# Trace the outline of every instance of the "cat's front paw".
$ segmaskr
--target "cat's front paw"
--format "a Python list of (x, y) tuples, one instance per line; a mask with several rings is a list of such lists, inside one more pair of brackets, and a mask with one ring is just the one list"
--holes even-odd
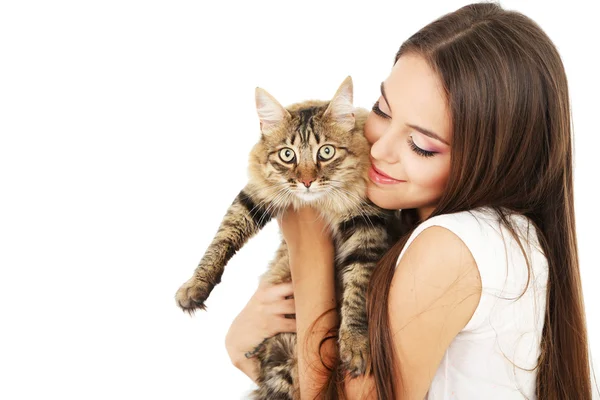
[(356, 377), (364, 374), (366, 369), (367, 361), (369, 354), (369, 345), (368, 332), (352, 332), (348, 329), (343, 327), (340, 328), (339, 341), (340, 358), (345, 369), (349, 372), (352, 377)]
[(204, 302), (208, 297), (212, 288), (206, 281), (201, 280), (194, 276), (182, 285), (178, 290), (176, 294), (176, 300), (179, 307), (191, 315), (197, 309), (205, 310)]

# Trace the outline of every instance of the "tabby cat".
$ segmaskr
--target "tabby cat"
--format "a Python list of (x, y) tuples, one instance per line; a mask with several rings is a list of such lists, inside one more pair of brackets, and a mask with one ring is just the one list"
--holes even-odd
[[(370, 161), (368, 143), (362, 133), (368, 110), (353, 107), (353, 80), (348, 76), (341, 85), (331, 101), (309, 100), (284, 107), (264, 89), (256, 88), (256, 104), (261, 126), (261, 138), (251, 151), (249, 163), (249, 181), (229, 207), (215, 236), (191, 278), (176, 293), (177, 304), (191, 314), (195, 309), (204, 309), (204, 303), (215, 285), (219, 283), (226, 264), (235, 253), (272, 218), (280, 216), (288, 206), (298, 207), (308, 204), (317, 209), (330, 226), (335, 247), (336, 289), (340, 322), (338, 334), (340, 357), (344, 367), (354, 376), (364, 373), (369, 352), (366, 309), (366, 289), (373, 270), (377, 262), (396, 240), (399, 212), (379, 208), (365, 197)], [(296, 335), (292, 333), (281, 333), (264, 341), (249, 354), (257, 356), (260, 364), (258, 388), (253, 394), (253, 399), (299, 399), (295, 349)], [(291, 280), (286, 244), (283, 240), (263, 278), (275, 284)]]

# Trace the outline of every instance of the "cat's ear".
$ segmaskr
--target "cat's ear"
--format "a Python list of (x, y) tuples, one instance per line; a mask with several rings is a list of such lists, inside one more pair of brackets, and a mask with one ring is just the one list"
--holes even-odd
[(329, 117), (335, 124), (349, 131), (353, 129), (355, 125), (355, 121), (353, 101), (353, 85), (351, 76), (348, 76), (340, 86), (332, 99), (324, 115)]
[(257, 111), (260, 121), (261, 132), (266, 133), (274, 127), (283, 122), (285, 118), (290, 116), (289, 112), (271, 95), (265, 90), (257, 86), (255, 90), (255, 95)]

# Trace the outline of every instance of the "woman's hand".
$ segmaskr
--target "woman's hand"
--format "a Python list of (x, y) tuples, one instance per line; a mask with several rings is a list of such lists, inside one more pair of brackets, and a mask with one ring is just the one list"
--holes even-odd
[(226, 348), (232, 363), (255, 382), (258, 376), (258, 363), (256, 358), (246, 358), (245, 354), (251, 351), (265, 339), (281, 332), (296, 332), (296, 319), (285, 318), (283, 314), (295, 314), (294, 299), (286, 299), (285, 297), (293, 295), (292, 282), (274, 285), (261, 281), (257, 290), (244, 308), (233, 321), (226, 336)]
[(333, 249), (333, 243), (328, 225), (324, 219), (314, 208), (306, 206), (296, 210), (291, 207), (277, 220), (281, 231), (290, 251), (294, 251), (302, 247), (314, 248), (315, 245), (317, 249), (324, 249), (328, 250)]

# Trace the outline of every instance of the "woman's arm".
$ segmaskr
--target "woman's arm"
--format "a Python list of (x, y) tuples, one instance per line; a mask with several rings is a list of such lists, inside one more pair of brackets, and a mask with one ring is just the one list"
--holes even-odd
[[(279, 222), (283, 234), (288, 246), (294, 291), (296, 311), (297, 331), (298, 338), (297, 343), (301, 399), (314, 399), (330, 373), (323, 367), (319, 353), (320, 342), (330, 329), (338, 324), (337, 312), (331, 312), (322, 317), (312, 330), (308, 328), (325, 312), (335, 307), (334, 246), (329, 232), (317, 212), (310, 208), (304, 208), (297, 211), (289, 210)], [(374, 381), (372, 376), (363, 376), (353, 379), (348, 376), (345, 382), (345, 391), (348, 400), (358, 399), (362, 400), (375, 399)], [(321, 354), (328, 365), (332, 365), (337, 357), (337, 340), (327, 340), (321, 348)]]
[(334, 278), (334, 246), (327, 226), (314, 209), (306, 207), (296, 211), (288, 210), (280, 221), (281, 229), (288, 246), (290, 266), (292, 277), (296, 314), (298, 369), (301, 399), (314, 399), (329, 374), (322, 364), (320, 354), (329, 366), (337, 353), (337, 341), (328, 339), (321, 348), (321, 353), (319, 353), (320, 343), (330, 329), (337, 325), (337, 320)]
[[(397, 399), (423, 399), (426, 395), (440, 363), (449, 345), (468, 322), (478, 305), (482, 288), (477, 265), (469, 250), (459, 237), (444, 227), (433, 226), (422, 231), (409, 246), (396, 268), (391, 283), (388, 304), (388, 315), (392, 340), (390, 351), (395, 355), (395, 377), (390, 374), (389, 379), (394, 381)], [(360, 394), (362, 390), (372, 391), (370, 398), (376, 398), (374, 381), (372, 377), (362, 377), (346, 381), (345, 390), (349, 399), (366, 399), (364, 395)]]
[(397, 375), (393, 377), (397, 390), (396, 397), (404, 399), (423, 399), (426, 395), (444, 354), (455, 337), (467, 324), (478, 306), (482, 288), (478, 267), (467, 246), (455, 233), (443, 227), (433, 226), (422, 231), (408, 247), (396, 268), (391, 284), (389, 296), (389, 316), (393, 350), (395, 354)]

